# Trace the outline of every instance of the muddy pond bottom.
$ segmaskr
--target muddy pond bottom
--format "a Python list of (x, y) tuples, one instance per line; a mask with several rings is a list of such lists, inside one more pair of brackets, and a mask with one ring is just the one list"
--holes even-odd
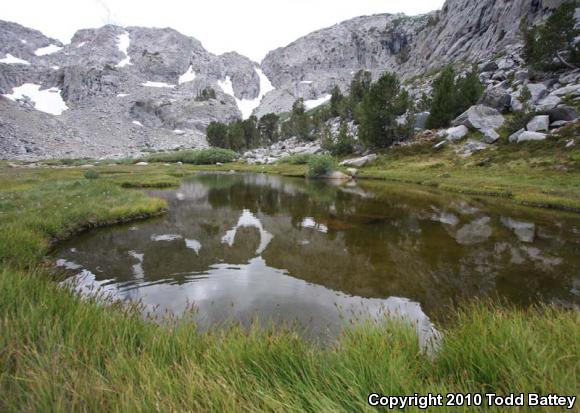
[(153, 196), (168, 199), (169, 211), (165, 216), (128, 225), (97, 229), (62, 244), (55, 254), (58, 264), (78, 274), (68, 280), (85, 293), (98, 291), (118, 300), (140, 301), (146, 311), (161, 316), (169, 312), (179, 316), (191, 307), (200, 330), (237, 321), (246, 326), (257, 320), (264, 325), (282, 325), (297, 329), (311, 339), (324, 340), (335, 337), (344, 325), (367, 319), (402, 317), (415, 323), (422, 340), (434, 335), (432, 319), (443, 322), (459, 303), (478, 298), (493, 298), (510, 305), (523, 306), (536, 303), (554, 303), (573, 308), (580, 308), (580, 216), (520, 207), (494, 200), (452, 195), (420, 187), (368, 182), (339, 185), (259, 174), (198, 174), (176, 190), (148, 191)]

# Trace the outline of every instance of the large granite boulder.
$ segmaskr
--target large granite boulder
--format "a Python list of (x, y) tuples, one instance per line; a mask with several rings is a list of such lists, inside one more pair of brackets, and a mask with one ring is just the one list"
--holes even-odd
[(492, 129), (496, 129), (502, 126), (505, 121), (504, 117), (496, 109), (482, 105), (476, 105), (471, 107), (466, 111), (454, 120), (452, 124), (455, 126), (463, 125), (471, 129), (482, 131)]

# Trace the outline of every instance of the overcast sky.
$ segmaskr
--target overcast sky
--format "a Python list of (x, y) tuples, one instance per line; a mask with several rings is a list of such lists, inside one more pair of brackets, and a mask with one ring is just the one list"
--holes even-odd
[(40, 30), (47, 35), (68, 43), (75, 31), (81, 28), (97, 27), (110, 23), (127, 26), (171, 27), (202, 42), (206, 49), (217, 54), (234, 50), (259, 62), (269, 50), (286, 45), (299, 37), (316, 30), (356, 16), (380, 13), (404, 13), (410, 15), (420, 14), (441, 8), (444, 0), (223, 0), (164, 0), (160, 1), (142, 0), (4, 0), (0, 12), (0, 19), (11, 21)]

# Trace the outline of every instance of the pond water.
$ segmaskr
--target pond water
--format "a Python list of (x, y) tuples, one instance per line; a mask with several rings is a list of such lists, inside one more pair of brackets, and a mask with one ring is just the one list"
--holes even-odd
[(178, 315), (193, 305), (200, 329), (235, 321), (248, 325), (254, 321), (295, 326), (309, 337), (324, 340), (335, 336), (346, 322), (389, 315), (405, 317), (415, 322), (425, 337), (434, 334), (432, 320), (443, 322), (458, 303), (476, 298), (494, 297), (518, 306), (546, 301), (580, 309), (580, 216), (519, 207), (495, 200), (456, 196), (420, 187), (373, 182), (351, 183), (343, 186), (260, 174), (223, 174), (199, 174), (175, 190), (149, 191), (151, 195), (168, 199), (170, 212), (161, 217), (128, 225), (97, 229), (62, 244), (56, 252), (57, 263), (78, 273), (72, 279), (82, 291), (100, 290), (116, 299), (141, 301), (147, 311), (160, 315), (168, 311)]

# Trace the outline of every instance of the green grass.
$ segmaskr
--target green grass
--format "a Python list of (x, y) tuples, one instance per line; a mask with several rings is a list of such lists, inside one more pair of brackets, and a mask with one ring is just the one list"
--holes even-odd
[[(439, 353), (433, 360), (420, 351), (413, 327), (395, 321), (349, 327), (335, 344), (325, 347), (306, 341), (290, 331), (231, 328), (199, 334), (190, 316), (159, 325), (140, 315), (139, 308), (82, 297), (57, 284), (53, 273), (41, 266), (52, 243), (87, 228), (159, 214), (167, 205), (138, 191), (121, 188), (124, 183), (175, 182), (193, 172), (193, 167), (108, 165), (96, 167), (99, 179), (85, 180), (83, 168), (33, 169), (8, 168), (0, 162), (0, 408), (2, 412), (39, 411), (345, 411), (375, 411), (365, 404), (369, 392), (399, 395), (434, 392), (530, 392), (578, 395), (580, 368), (580, 313), (551, 307), (514, 309), (480, 302), (463, 307), (446, 326)], [(547, 197), (563, 197), (574, 202), (578, 184), (576, 172), (547, 174), (545, 165), (525, 176), (517, 155), (501, 154), (517, 164), (502, 171), (470, 165), (478, 159), (467, 159), (457, 163), (449, 153), (432, 154), (427, 147), (420, 155), (392, 152), (361, 172), (417, 181), (424, 184), (444, 182), (452, 188), (494, 189), (515, 199), (523, 187)], [(231, 163), (220, 168), (305, 175), (306, 165), (254, 166)], [(216, 171), (215, 165), (195, 168)], [(444, 407), (441, 412), (458, 410)], [(413, 163), (403, 163), (413, 157)]]
[(150, 162), (174, 163), (179, 162), (197, 165), (213, 165), (217, 163), (228, 163), (232, 162), (240, 156), (235, 152), (227, 149), (215, 148), (209, 148), (211, 149), (197, 150), (188, 150), (173, 152), (151, 154), (146, 160)]
[[(446, 331), (438, 357), (433, 360), (420, 352), (414, 330), (408, 325), (395, 322), (361, 325), (346, 330), (338, 342), (326, 348), (312, 344), (287, 331), (245, 331), (237, 327), (199, 334), (191, 321), (168, 321), (164, 327), (143, 319), (136, 308), (99, 304), (95, 299), (82, 299), (58, 286), (43, 272), (26, 274), (6, 271), (0, 273), (0, 370), (0, 409), (4, 412), (31, 411), (217, 411), (372, 411), (365, 403), (369, 392), (398, 395), (433, 392), (535, 392), (577, 395), (580, 370), (580, 321), (578, 313), (546, 308), (541, 310), (505, 310), (480, 304), (464, 308)], [(458, 411), (451, 408), (440, 411)]]

